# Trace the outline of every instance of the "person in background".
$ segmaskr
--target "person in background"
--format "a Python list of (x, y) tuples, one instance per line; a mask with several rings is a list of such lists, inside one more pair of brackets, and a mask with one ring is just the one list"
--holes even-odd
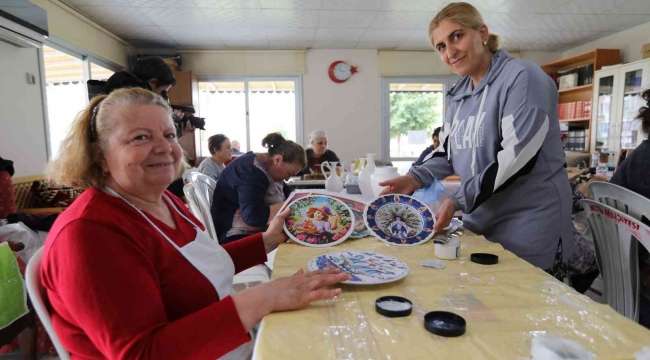
[(244, 154), (240, 149), (240, 144), (237, 140), (233, 140), (231, 145), (232, 149), (232, 155), (235, 156), (243, 155)]
[[(439, 231), (448, 225), (457, 209), (464, 212), (463, 221), (469, 230), (501, 245), (518, 256), (558, 278), (571, 277), (574, 285), (586, 291), (598, 273), (593, 251), (585, 244), (576, 244), (571, 218), (571, 191), (568, 183), (557, 115), (558, 94), (555, 82), (534, 63), (512, 57), (506, 50), (499, 50), (498, 36), (490, 33), (481, 15), (470, 3), (450, 3), (436, 15), (429, 25), (429, 39), (443, 61), (461, 78), (448, 93), (449, 105), (440, 138), (441, 145), (425, 158), (422, 165), (412, 167), (408, 174), (379, 184), (386, 187), (383, 192), (409, 194), (455, 173), (461, 177), (461, 186), (444, 201), (437, 214), (434, 231)], [(590, 272), (584, 279), (576, 278), (584, 272)]]
[(306, 164), (306, 158), (304, 149), (293, 141), (285, 140), (280, 133), (273, 133), (266, 136), (262, 141), (262, 145), (269, 150), (265, 153), (257, 153), (249, 152), (238, 157), (226, 166), (219, 178), (213, 197), (213, 203), (211, 210), (216, 232), (220, 243), (226, 244), (263, 230), (275, 216), (292, 190), (284, 181), (298, 173)]
[[(124, 71), (115, 73), (108, 79), (104, 89), (104, 94), (109, 94), (118, 89), (125, 88), (141, 88), (150, 90), (168, 100), (167, 93), (172, 86), (176, 84), (176, 80), (171, 69), (163, 59), (159, 57), (154, 56), (143, 59), (137, 61), (133, 68), (131, 73)], [(184, 114), (178, 111), (174, 113), (174, 123), (177, 138), (195, 130), (189, 121), (182, 121)], [(183, 189), (184, 183), (180, 177), (170, 184), (169, 189), (173, 194), (184, 200), (184, 194)]]
[(212, 135), (208, 140), (208, 146), (211, 157), (204, 159), (198, 167), (198, 171), (210, 177), (216, 181), (218, 181), (219, 176), (225, 166), (224, 163), (231, 159), (231, 144), (229, 139), (223, 134)]
[[(625, 188), (645, 197), (650, 199), (650, 93), (649, 89), (641, 95), (646, 102), (646, 106), (641, 108), (637, 117), (641, 124), (641, 129), (648, 137), (639, 144), (633, 151), (629, 152), (609, 182)], [(647, 328), (650, 328), (650, 256), (647, 249), (643, 246), (639, 246), (639, 257), (641, 260), (641, 289), (639, 323)], [(646, 220), (645, 225), (650, 225)]]
[(416, 166), (422, 165), (423, 162), (427, 155), (428, 155), (432, 152), (437, 148), (438, 148), (440, 144), (439, 139), (439, 134), (441, 130), (441, 126), (434, 129), (432, 136), (432, 138), (433, 144), (425, 149), (421, 154), (419, 158), (417, 159), (413, 165)]
[(60, 184), (73, 184), (87, 189), (56, 221), (46, 240), (40, 270), (41, 281), (47, 295), (52, 322), (58, 337), (73, 359), (245, 359), (251, 357), (253, 341), (248, 332), (266, 315), (272, 312), (304, 308), (312, 301), (341, 294), (339, 289), (325, 290), (323, 286), (347, 280), (349, 276), (335, 272), (298, 273), (234, 293), (232, 287), (234, 274), (268, 260), (265, 255), (287, 239), (281, 228), (288, 211), (272, 219), (267, 232), (254, 234), (236, 243), (221, 246), (206, 234), (205, 228), (174, 195), (165, 190), (185, 167), (182, 150), (178, 143), (169, 105), (163, 98), (150, 91), (141, 89), (120, 89), (107, 96), (96, 96), (73, 124), (59, 156), (50, 166), (51, 178)]
[[(620, 166), (611, 179), (610, 182), (628, 189), (650, 199), (650, 137), (641, 142), (622, 162)], [(641, 128), (644, 134), (650, 134), (650, 90), (646, 90), (642, 96), (647, 103), (646, 107), (642, 107), (639, 112), (637, 118), (641, 123)]]
[(310, 140), (311, 148), (306, 150), (307, 160), (307, 166), (297, 175), (304, 175), (322, 172), (321, 165), (324, 162), (338, 162), (338, 166), (341, 166), (340, 160), (336, 154), (327, 148), (328, 141), (326, 132), (320, 130), (315, 130), (310, 135)]

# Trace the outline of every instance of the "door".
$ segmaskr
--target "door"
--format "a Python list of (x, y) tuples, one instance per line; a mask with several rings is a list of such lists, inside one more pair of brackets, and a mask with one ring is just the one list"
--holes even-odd
[(617, 93), (619, 69), (611, 69), (613, 70), (599, 71), (596, 73), (596, 77), (594, 93), (594, 98), (592, 102), (592, 138), (591, 145), (592, 151), (612, 153), (616, 143), (614, 139), (616, 135), (614, 130), (615, 126), (616, 102), (615, 98)]
[(650, 87), (650, 60), (648, 61), (638, 62), (625, 66), (621, 67), (618, 91), (619, 95), (617, 98), (619, 102), (617, 112), (620, 123), (616, 130), (616, 137), (618, 141), (618, 150), (631, 150), (637, 147), (640, 142), (644, 140), (645, 137), (641, 129), (641, 121), (636, 118), (639, 113), (639, 109), (647, 104), (642, 97), (643, 92)]

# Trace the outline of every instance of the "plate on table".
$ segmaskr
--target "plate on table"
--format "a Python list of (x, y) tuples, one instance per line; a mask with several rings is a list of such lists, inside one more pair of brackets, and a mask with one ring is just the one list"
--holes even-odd
[(308, 269), (311, 271), (338, 268), (342, 271), (352, 275), (352, 279), (344, 282), (345, 284), (364, 285), (374, 285), (388, 283), (400, 280), (407, 276), (409, 272), (409, 268), (407, 264), (400, 259), (384, 254), (366, 251), (340, 251), (321, 255), (313, 259), (308, 262)]
[(320, 195), (310, 195), (297, 199), (290, 204), (289, 203), (290, 213), (284, 224), (284, 230), (291, 239), (302, 245), (314, 247), (324, 247), (336, 245), (346, 240), (352, 233), (351, 227), (355, 220), (354, 216), (351, 209), (346, 204), (339, 200), (328, 196)]
[(374, 236), (387, 243), (399, 246), (409, 246), (418, 245), (427, 242), (433, 235), (434, 217), (432, 212), (429, 207), (413, 197), (406, 195), (391, 194), (381, 196), (375, 199), (366, 206), (364, 213), (364, 220), (368, 229), (372, 232)]
[(452, 218), (450, 225), (449, 225), (443, 229), (444, 231), (448, 233), (452, 233), (459, 229), (459, 228), (463, 226), (463, 224), (462, 220), (456, 218)]

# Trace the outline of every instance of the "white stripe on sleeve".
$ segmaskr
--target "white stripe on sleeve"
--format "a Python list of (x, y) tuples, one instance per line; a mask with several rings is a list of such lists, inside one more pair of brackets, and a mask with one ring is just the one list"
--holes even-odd
[(513, 115), (509, 115), (502, 119), (501, 125), (503, 138), (501, 144), (502, 150), (497, 154), (498, 164), (498, 169), (494, 185), (494, 192), (496, 190), (520, 170), (532, 159), (542, 146), (547, 134), (549, 127), (549, 119), (547, 114), (544, 121), (537, 132), (518, 154), (515, 153), (515, 146), (519, 143), (514, 126), (514, 119)]

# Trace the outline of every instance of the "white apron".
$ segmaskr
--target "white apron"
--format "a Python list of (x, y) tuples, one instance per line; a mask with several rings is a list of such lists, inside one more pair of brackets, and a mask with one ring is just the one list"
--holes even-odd
[[(228, 253), (215, 241), (209, 236), (207, 232), (202, 230), (182, 213), (169, 198), (166, 194), (163, 194), (165, 201), (172, 206), (179, 215), (195, 227), (197, 234), (195, 240), (180, 248), (169, 238), (138, 208), (129, 202), (119, 194), (109, 187), (106, 187), (108, 191), (115, 196), (120, 198), (132, 207), (139, 213), (160, 233), (162, 237), (183, 255), (183, 257), (195, 267), (199, 272), (205, 276), (214, 287), (221, 299), (233, 294), (233, 280), (235, 272), (235, 267), (233, 262)], [(234, 360), (247, 359), (251, 358), (253, 349), (254, 341), (252, 340), (234, 350), (220, 358), (224, 360)], [(253, 334), (249, 333), (249, 334), (253, 340)]]

